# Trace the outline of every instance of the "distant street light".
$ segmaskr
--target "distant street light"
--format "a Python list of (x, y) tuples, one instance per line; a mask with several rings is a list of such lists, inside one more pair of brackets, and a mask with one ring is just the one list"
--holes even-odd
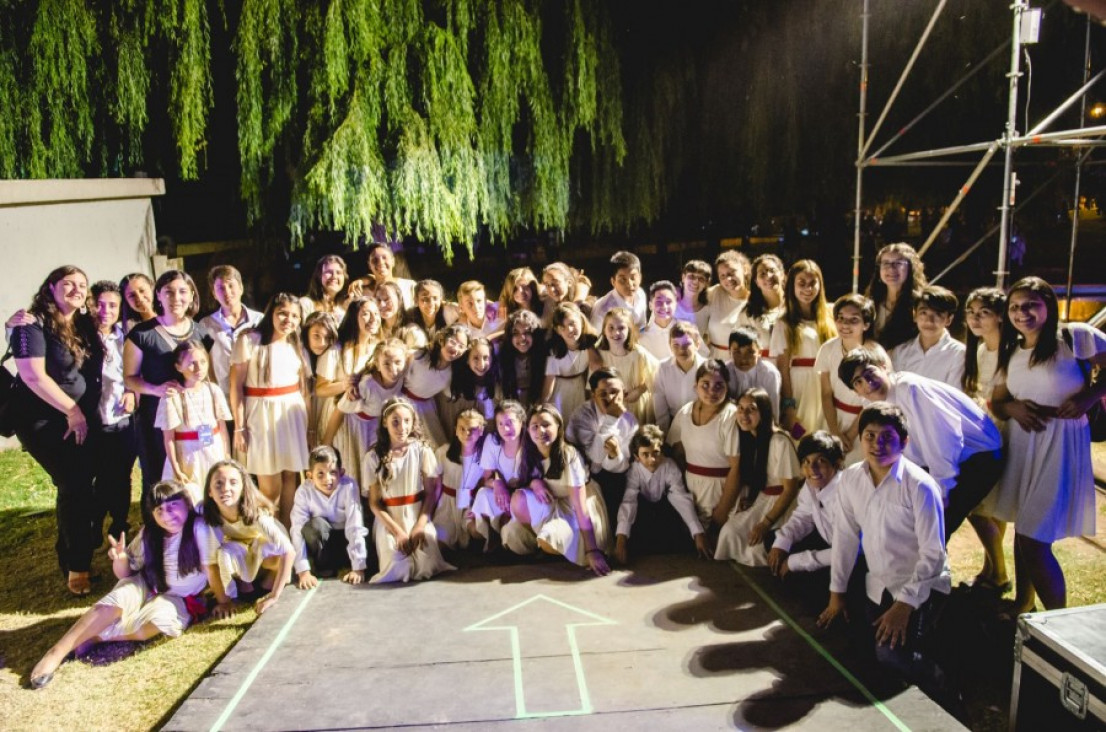
[(1099, 102), (1090, 107), (1088, 111), (1088, 116), (1093, 119), (1100, 119), (1106, 116), (1106, 103)]

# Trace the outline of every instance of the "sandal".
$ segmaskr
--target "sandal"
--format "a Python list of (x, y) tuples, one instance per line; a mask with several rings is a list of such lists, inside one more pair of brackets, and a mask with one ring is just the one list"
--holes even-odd
[(82, 597), (91, 594), (91, 578), (89, 572), (76, 572), (70, 571), (68, 575), (67, 586), (70, 593), (75, 596)]
[(1001, 584), (996, 583), (993, 579), (979, 575), (977, 575), (968, 586), (972, 591), (980, 591), (999, 596), (1003, 595), (1013, 588), (1013, 582), (1009, 580)]

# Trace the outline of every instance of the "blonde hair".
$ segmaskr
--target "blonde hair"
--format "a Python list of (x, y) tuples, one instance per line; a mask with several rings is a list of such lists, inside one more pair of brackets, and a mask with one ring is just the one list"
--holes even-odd
[(632, 312), (628, 309), (623, 307), (615, 307), (608, 311), (604, 316), (602, 323), (602, 327), (596, 347), (600, 350), (609, 350), (610, 345), (605, 334), (606, 325), (611, 320), (618, 318), (622, 319), (627, 325), (627, 335), (625, 343), (625, 348), (629, 351), (633, 351), (637, 347), (638, 335), (637, 329), (634, 325)]

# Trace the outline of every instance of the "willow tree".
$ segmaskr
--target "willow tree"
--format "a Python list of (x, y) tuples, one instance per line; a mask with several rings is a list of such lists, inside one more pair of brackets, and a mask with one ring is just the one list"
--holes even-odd
[[(0, 118), (0, 176), (37, 178), (112, 175), (138, 167), (187, 180), (204, 176), (216, 79), (234, 77), (241, 196), (250, 222), (259, 225), (284, 220), (293, 247), (313, 230), (338, 230), (356, 243), (376, 225), (436, 243), (447, 260), (483, 233), (500, 242), (522, 229), (565, 229), (579, 220), (581, 180), (592, 176), (591, 156), (604, 160), (608, 171), (620, 168), (628, 151), (623, 132), (622, 80), (605, 2), (595, 0), (333, 0), (314, 3), (283, 0), (127, 0), (102, 5), (87, 0), (0, 0), (0, 102), (26, 113)], [(615, 210), (598, 210), (586, 223), (611, 228), (624, 220)], [(165, 137), (171, 138), (172, 160), (150, 159)], [(213, 48), (213, 36), (229, 39), (229, 49)], [(213, 58), (233, 58), (233, 69), (213, 64)]]

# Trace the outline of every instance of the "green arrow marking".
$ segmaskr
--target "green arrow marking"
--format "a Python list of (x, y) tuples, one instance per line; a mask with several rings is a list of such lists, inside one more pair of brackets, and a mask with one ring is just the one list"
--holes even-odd
[[(616, 622), (540, 594), (463, 629), (467, 631), (508, 630), (511, 639), (516, 706), (516, 718), (535, 718), (592, 714), (593, 710), (587, 686), (576, 636), (576, 628), (584, 626), (616, 625)], [(576, 619), (568, 619), (541, 629), (543, 645), (551, 641), (550, 635), (564, 628), (572, 660), (580, 703), (579, 708), (554, 711), (532, 712), (527, 710), (523, 679), (522, 643), (519, 628), (526, 616), (518, 613), (525, 610), (527, 616), (532, 616), (543, 602), (548, 610), (552, 606), (571, 613)], [(526, 637), (532, 642), (538, 639), (531, 632)]]

